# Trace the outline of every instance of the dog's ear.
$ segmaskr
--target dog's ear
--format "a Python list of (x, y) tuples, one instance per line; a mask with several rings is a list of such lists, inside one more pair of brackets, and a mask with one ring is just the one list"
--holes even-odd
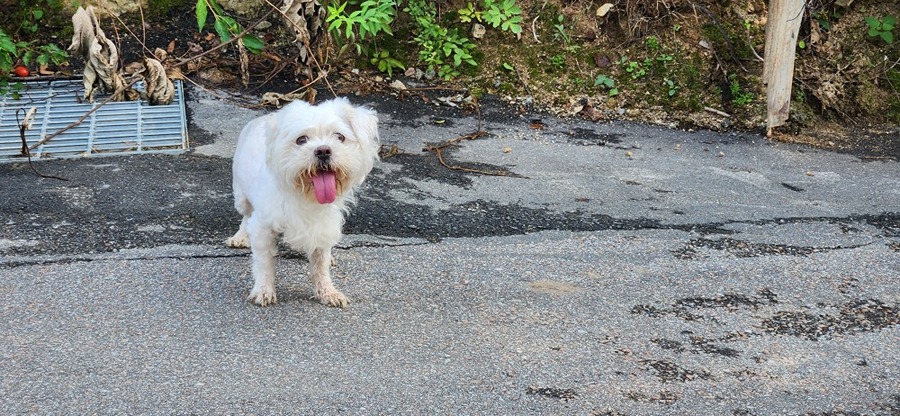
[(353, 106), (347, 99), (342, 97), (331, 101), (338, 106), (340, 115), (351, 128), (357, 138), (364, 147), (373, 147), (377, 148), (379, 145), (378, 128), (377, 124), (378, 122), (377, 113), (370, 108), (358, 106)]

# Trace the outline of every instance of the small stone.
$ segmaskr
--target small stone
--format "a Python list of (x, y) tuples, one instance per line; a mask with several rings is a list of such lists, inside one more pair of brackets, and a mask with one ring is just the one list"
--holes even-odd
[(472, 31), (471, 31), (473, 38), (478, 39), (482, 39), (486, 32), (486, 27), (478, 23), (474, 23), (476, 24), (473, 24)]
[(407, 88), (403, 82), (399, 80), (394, 80), (390, 85), (390, 87), (396, 90), (403, 91), (407, 89)]
[(263, 20), (256, 25), (255, 28), (257, 30), (263, 31), (268, 29), (272, 27), (272, 23), (266, 20)]

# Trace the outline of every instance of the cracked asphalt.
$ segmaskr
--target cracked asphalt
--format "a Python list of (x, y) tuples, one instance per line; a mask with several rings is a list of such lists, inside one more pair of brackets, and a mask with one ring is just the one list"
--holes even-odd
[[(411, 99), (350, 97), (379, 111), (383, 145), (395, 150), (376, 166), (346, 224), (333, 271), (337, 285), (352, 299), (348, 310), (329, 309), (311, 300), (304, 257), (283, 248), (277, 266), (279, 304), (262, 309), (244, 301), (251, 285), (248, 251), (225, 248), (222, 242), (235, 231), (240, 218), (232, 208), (229, 159), (237, 130), (258, 114), (191, 90), (188, 104), (192, 152), (178, 156), (153, 155), (39, 162), (40, 171), (69, 179), (65, 182), (36, 177), (24, 163), (0, 166), (0, 414), (419, 414), (650, 415), (898, 415), (900, 404), (900, 154), (835, 153), (769, 141), (754, 134), (681, 131), (630, 123), (596, 123), (516, 111), (488, 98), (481, 102), (485, 136), (442, 150), (445, 166), (422, 148), (473, 132), (479, 124), (476, 115)], [(900, 142), (900, 130), (893, 129), (882, 140)]]

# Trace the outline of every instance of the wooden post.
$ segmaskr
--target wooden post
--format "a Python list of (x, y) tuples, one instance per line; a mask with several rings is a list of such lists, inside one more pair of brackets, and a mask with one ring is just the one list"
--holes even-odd
[(803, 16), (805, 0), (770, 0), (769, 5), (766, 31), (763, 82), (766, 86), (767, 110), (767, 136), (771, 136), (774, 128), (782, 125), (788, 119), (796, 48), (799, 31)]

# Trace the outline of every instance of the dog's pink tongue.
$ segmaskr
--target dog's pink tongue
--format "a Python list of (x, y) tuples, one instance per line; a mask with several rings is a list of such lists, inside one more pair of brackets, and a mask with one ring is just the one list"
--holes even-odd
[(316, 199), (321, 204), (325, 204), (334, 203), (336, 196), (336, 185), (334, 172), (320, 171), (312, 178)]

